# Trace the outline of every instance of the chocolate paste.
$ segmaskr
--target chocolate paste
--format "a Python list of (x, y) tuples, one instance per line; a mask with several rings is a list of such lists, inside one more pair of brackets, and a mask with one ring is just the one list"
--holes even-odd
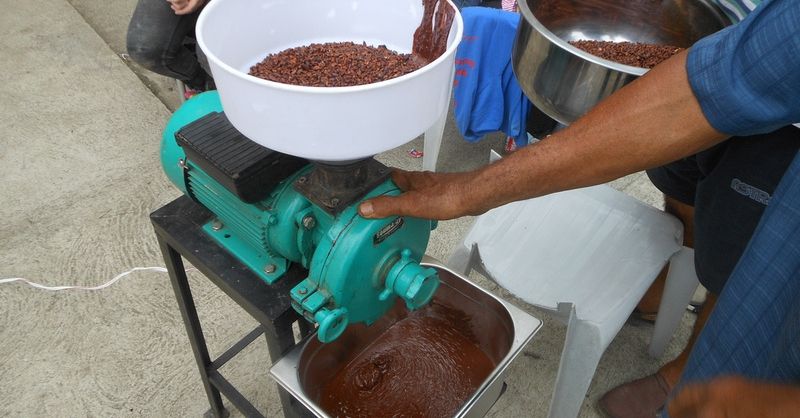
[(444, 0), (423, 0), (424, 11), (422, 20), (419, 27), (415, 31), (413, 41), (412, 54), (429, 63), (433, 61), (444, 53), (447, 47), (447, 41), (455, 14), (455, 10)]
[(452, 417), (475, 392), (480, 385), (491, 373), (495, 365), (479, 347), (465, 325), (467, 321), (463, 313), (435, 302), (397, 322), (342, 369), (331, 371), (335, 375), (322, 389), (319, 402), (323, 409), (333, 417), (367, 418), (392, 417)]

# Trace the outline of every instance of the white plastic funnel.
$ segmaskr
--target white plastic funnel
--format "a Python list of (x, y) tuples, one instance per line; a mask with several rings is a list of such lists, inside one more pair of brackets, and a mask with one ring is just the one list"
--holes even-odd
[(346, 161), (369, 157), (403, 144), (420, 135), (436, 121), (447, 108), (453, 74), (455, 51), (462, 37), (463, 21), (457, 12), (451, 29), (446, 52), (432, 63), (407, 75), (382, 82), (359, 86), (330, 88), (295, 86), (263, 80), (247, 74), (250, 68), (268, 54), (312, 43), (351, 41), (375, 46), (382, 45), (401, 53), (410, 53), (415, 29), (421, 22), (423, 11), (422, 0), (214, 0), (209, 2), (199, 17), (196, 31), (198, 44), (206, 55), (227, 116), (236, 128), (253, 141), (279, 152), (322, 161)]

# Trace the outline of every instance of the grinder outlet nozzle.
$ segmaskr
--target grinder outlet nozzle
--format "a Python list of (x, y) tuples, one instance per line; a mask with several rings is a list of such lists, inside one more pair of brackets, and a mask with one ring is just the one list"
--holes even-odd
[(318, 337), (321, 342), (326, 343), (336, 340), (343, 332), (349, 324), (349, 322), (346, 308), (339, 308), (331, 310), (323, 308), (318, 311), (314, 314), (315, 321), (319, 324), (318, 331)]
[(403, 299), (410, 310), (415, 310), (428, 304), (433, 297), (439, 285), (439, 277), (434, 269), (422, 267), (417, 260), (413, 259), (411, 250), (405, 248), (401, 253), (401, 257), (393, 266), (389, 271), (385, 283), (385, 288), (379, 296), (380, 300), (385, 301), (395, 294)]

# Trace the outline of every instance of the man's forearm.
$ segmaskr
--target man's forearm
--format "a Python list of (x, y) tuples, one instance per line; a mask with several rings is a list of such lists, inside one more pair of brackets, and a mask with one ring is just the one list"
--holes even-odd
[(393, 215), (405, 215), (436, 219), (449, 219), (467, 215), (478, 215), (505, 203), (574, 188), (598, 184), (644, 169), (658, 166), (695, 153), (722, 141), (727, 136), (714, 130), (704, 116), (688, 82), (686, 71), (686, 56), (684, 52), (663, 63), (601, 103), (570, 127), (536, 144), (524, 148), (499, 162), (473, 172), (461, 173), (428, 173), (396, 171), (392, 178), (405, 193), (398, 197), (382, 196), (365, 202), (358, 208), (363, 217), (377, 218)]
[(479, 213), (496, 206), (517, 200), (539, 196), (558, 191), (602, 183), (643, 169), (655, 167), (698, 152), (724, 140), (727, 136), (714, 130), (705, 118), (688, 82), (685, 66), (687, 55), (685, 51), (662, 64), (605, 100), (572, 125), (541, 142), (522, 149), (502, 161), (479, 170), (469, 185), (474, 201), (467, 203), (474, 206), (468, 212)]

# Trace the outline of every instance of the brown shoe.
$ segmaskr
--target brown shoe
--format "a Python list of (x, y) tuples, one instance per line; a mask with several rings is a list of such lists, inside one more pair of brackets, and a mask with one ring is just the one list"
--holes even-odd
[(653, 418), (664, 405), (669, 395), (671, 388), (665, 380), (659, 373), (655, 374), (621, 385), (608, 392), (599, 400), (598, 405), (607, 415), (613, 418)]
[(658, 313), (659, 312), (646, 312), (639, 310), (637, 307), (633, 312), (632, 316), (633, 316), (643, 321), (653, 324), (655, 323)]

